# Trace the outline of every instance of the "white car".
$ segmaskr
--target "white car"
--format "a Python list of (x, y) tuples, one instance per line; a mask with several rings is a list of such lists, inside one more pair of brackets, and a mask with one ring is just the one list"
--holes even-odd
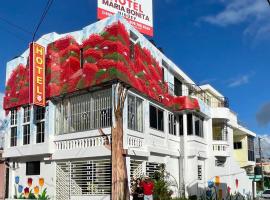
[(270, 199), (270, 189), (265, 190), (261, 195), (261, 198), (259, 199)]

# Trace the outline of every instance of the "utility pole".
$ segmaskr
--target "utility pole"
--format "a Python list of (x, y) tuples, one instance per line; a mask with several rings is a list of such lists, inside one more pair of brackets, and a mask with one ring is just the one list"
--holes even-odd
[(263, 166), (262, 158), (261, 145), (261, 139), (263, 138), (259, 137), (258, 138), (259, 152), (260, 159), (261, 171), (262, 179), (263, 191), (264, 189), (264, 181)]

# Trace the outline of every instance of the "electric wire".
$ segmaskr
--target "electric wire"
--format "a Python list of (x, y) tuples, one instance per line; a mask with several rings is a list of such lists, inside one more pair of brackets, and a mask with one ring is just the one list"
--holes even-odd
[(2, 16), (0, 16), (0, 20), (4, 21), (5, 23), (18, 29), (19, 30), (20, 30), (28, 34), (32, 34), (31, 35), (34, 33), (30, 31), (12, 22), (6, 19)]
[(39, 21), (37, 25), (33, 34), (32, 41), (33, 42), (35, 38), (37, 32), (39, 28), (46, 16), (46, 15), (48, 12), (53, 2), (53, 0), (48, 0), (43, 12)]

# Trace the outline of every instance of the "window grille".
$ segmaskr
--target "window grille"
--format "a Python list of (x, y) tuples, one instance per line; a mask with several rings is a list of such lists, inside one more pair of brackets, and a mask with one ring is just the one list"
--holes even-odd
[(82, 196), (103, 195), (107, 195), (111, 193), (111, 159), (104, 159), (100, 160), (88, 160), (65, 162), (57, 162), (56, 191), (56, 195), (57, 199), (65, 199), (60, 197), (63, 195), (66, 195), (67, 192), (71, 196)]
[(159, 163), (151, 162), (147, 162), (146, 165), (146, 175), (150, 176), (148, 177), (153, 177), (156, 171), (159, 171), (160, 169), (161, 164)]
[(176, 119), (175, 115), (174, 115), (170, 113), (169, 112), (168, 119), (169, 117), (168, 123), (169, 121), (168, 127), (169, 125), (169, 134), (176, 135)]
[(137, 97), (130, 95), (128, 95), (128, 127), (129, 129), (141, 132), (143, 132), (143, 100)]
[(23, 145), (31, 144), (30, 143), (30, 120), (31, 108), (29, 105), (23, 108)]
[(93, 93), (89, 93), (72, 97), (65, 99), (57, 104), (56, 121), (56, 133), (59, 134), (82, 131), (90, 130), (100, 128), (110, 127), (112, 118), (111, 97), (111, 89), (106, 89), (108, 90), (98, 91)]
[(143, 161), (137, 160), (131, 160), (130, 163), (130, 175), (131, 181), (134, 177), (136, 179), (142, 177), (143, 175)]
[(198, 180), (202, 180), (202, 165), (198, 165)]
[(45, 139), (45, 111), (46, 111), (45, 107), (37, 107), (36, 110), (36, 143), (43, 143)]
[(215, 162), (215, 166), (220, 167), (224, 167), (226, 162), (226, 158), (218, 158), (220, 159), (216, 159)]

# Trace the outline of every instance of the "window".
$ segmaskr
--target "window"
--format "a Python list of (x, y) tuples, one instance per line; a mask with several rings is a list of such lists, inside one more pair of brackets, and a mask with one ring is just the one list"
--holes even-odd
[(169, 118), (168, 122), (169, 121), (168, 127), (169, 125), (169, 134), (176, 135), (176, 119), (175, 115), (174, 115), (170, 113), (169, 114), (168, 116)]
[(17, 110), (15, 109), (13, 110), (11, 110), (11, 114), (10, 125), (11, 129), (10, 140), (10, 144), (11, 148), (13, 146), (17, 146)]
[(11, 135), (10, 146), (12, 147), (13, 146), (17, 146), (17, 127), (15, 126), (16, 127), (11, 127)]
[(23, 145), (31, 144), (30, 143), (30, 124), (26, 124), (28, 125), (23, 125)]
[(17, 125), (17, 110), (11, 110), (11, 125)]
[(180, 81), (176, 78), (174, 76), (174, 94), (177, 96), (182, 96), (182, 85), (181, 81)]
[(130, 48), (129, 46), (130, 52), (130, 59), (133, 60), (135, 59), (135, 45), (133, 41), (130, 41)]
[(192, 114), (187, 114), (187, 135), (193, 135), (193, 121)]
[(248, 136), (248, 161), (255, 161), (254, 148), (254, 137), (250, 136)]
[(234, 142), (234, 149), (242, 149), (242, 142)]
[(198, 180), (202, 180), (202, 165), (198, 165)]
[(184, 133), (183, 126), (183, 115), (179, 115), (179, 134), (181, 137)]
[(162, 131), (164, 130), (163, 119), (163, 110), (161, 110), (151, 105), (150, 106), (150, 127), (158, 130)]
[(40, 175), (40, 161), (33, 161), (31, 162), (26, 162), (26, 174), (27, 176), (32, 175)]
[(23, 122), (24, 123), (30, 122), (30, 108), (31, 110), (30, 106), (27, 106), (22, 109), (24, 109)]
[(56, 134), (61, 134), (73, 132), (83, 131), (96, 129), (100, 128), (111, 127), (112, 112), (111, 105), (112, 105), (111, 96), (111, 92), (110, 88), (105, 90), (75, 96), (73, 97), (67, 98), (57, 104), (56, 119)]
[(218, 158), (220, 159), (216, 159), (215, 162), (215, 166), (220, 167), (224, 167), (226, 162), (226, 158)]
[(23, 114), (24, 112), (23, 117), (23, 145), (31, 144), (30, 143), (30, 110), (31, 112), (30, 108), (31, 110), (30, 106), (27, 106), (22, 109), (24, 110)]
[(45, 139), (45, 109), (46, 111), (45, 107), (37, 107), (36, 110), (36, 143), (43, 143)]
[(194, 115), (195, 131), (195, 135), (200, 137), (204, 137), (203, 128), (203, 118), (198, 116)]
[(141, 132), (143, 132), (143, 103), (142, 99), (139, 98), (131, 95), (128, 95), (128, 127), (129, 129)]
[(187, 134), (190, 135), (195, 135), (200, 137), (204, 137), (203, 128), (203, 119), (204, 121), (203, 117), (197, 116), (199, 115), (191, 114), (187, 114), (187, 132), (188, 130)]
[(162, 68), (162, 81), (164, 84), (165, 80), (165, 71), (163, 67)]

